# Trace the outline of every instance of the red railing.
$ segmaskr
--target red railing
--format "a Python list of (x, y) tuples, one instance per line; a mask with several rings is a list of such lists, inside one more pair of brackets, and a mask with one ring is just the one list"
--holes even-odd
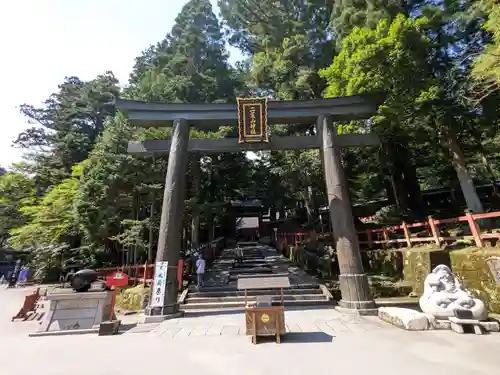
[[(466, 211), (465, 215), (456, 218), (440, 219), (433, 219), (430, 215), (426, 221), (415, 223), (403, 223), (399, 225), (387, 227), (367, 229), (363, 231), (357, 232), (360, 245), (368, 245), (369, 249), (381, 244), (384, 247), (396, 243), (404, 243), (407, 247), (411, 247), (415, 244), (420, 243), (433, 242), (438, 246), (445, 241), (452, 241), (460, 239), (473, 240), (476, 247), (484, 247), (485, 240), (489, 240), (500, 239), (500, 233), (490, 233), (482, 232), (478, 221), (500, 217), (500, 212), (495, 212), (475, 214)], [(455, 224), (457, 223), (467, 223), (470, 231), (470, 235), (461, 235), (451, 236), (444, 231), (440, 230), (440, 225)], [(309, 237), (309, 233), (302, 233), (278, 233), (278, 239), (284, 241), (288, 244), (297, 246), (302, 241)], [(416, 235), (411, 230), (417, 228), (422, 228), (426, 235), (421, 237), (422, 232)], [(396, 236), (399, 238), (390, 238)]]
[[(154, 264), (148, 264), (147, 262), (144, 264), (128, 265), (124, 265), (115, 267), (101, 268), (96, 270), (101, 278), (105, 277), (114, 272), (120, 271), (125, 273), (128, 275), (130, 283), (135, 285), (138, 283), (144, 283), (148, 284), (152, 283), (154, 275)], [(180, 260), (178, 264), (178, 269), (182, 264), (184, 260)]]
[[(129, 285), (136, 285), (140, 283), (151, 284), (154, 279), (154, 273), (155, 263), (146, 264), (124, 265), (115, 267), (101, 268), (96, 270), (100, 278), (102, 279), (114, 272), (120, 271), (125, 273), (129, 276)], [(224, 246), (224, 238), (221, 237), (207, 244), (202, 245), (197, 251), (202, 253), (208, 267), (219, 255)], [(191, 263), (188, 258), (186, 259), (179, 259), (177, 266), (177, 278), (179, 289), (179, 291), (182, 290), (184, 280), (191, 274), (193, 265)]]

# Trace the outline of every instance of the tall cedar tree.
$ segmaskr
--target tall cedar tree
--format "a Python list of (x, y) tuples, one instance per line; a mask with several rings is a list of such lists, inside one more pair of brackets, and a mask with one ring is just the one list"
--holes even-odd
[(235, 82), (233, 72), (227, 61), (228, 57), (221, 28), (209, 0), (192, 0), (185, 5), (177, 17), (170, 33), (160, 42), (146, 50), (138, 57), (130, 78), (129, 94), (139, 99), (158, 100), (173, 102), (188, 102), (192, 103), (221, 101), (234, 99)]
[(33, 152), (31, 156), (36, 181), (41, 188), (48, 188), (71, 176), (72, 166), (86, 159), (91, 151), (98, 137), (103, 131), (105, 119), (114, 115), (114, 101), (119, 93), (118, 81), (110, 71), (89, 81), (83, 81), (76, 77), (68, 77), (59, 87), (59, 91), (53, 94), (44, 102), (42, 108), (27, 104), (20, 105), (21, 111), (34, 126), (22, 132), (14, 143), (18, 147), (24, 148)]

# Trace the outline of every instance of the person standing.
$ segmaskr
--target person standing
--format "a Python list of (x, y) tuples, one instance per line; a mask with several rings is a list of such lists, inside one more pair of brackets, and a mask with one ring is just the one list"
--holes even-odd
[(205, 270), (205, 261), (202, 254), (200, 254), (197, 261), (196, 262), (197, 284), (197, 286), (198, 288), (204, 286), (203, 278)]
[(243, 262), (243, 250), (238, 245), (235, 250), (236, 260), (237, 263), (242, 264)]

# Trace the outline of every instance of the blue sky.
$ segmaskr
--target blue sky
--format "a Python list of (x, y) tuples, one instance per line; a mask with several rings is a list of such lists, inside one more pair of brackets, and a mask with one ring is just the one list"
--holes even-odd
[[(19, 112), (18, 106), (23, 103), (39, 105), (53, 92), (55, 92), (65, 76), (77, 76), (84, 80), (90, 79), (107, 70), (112, 70), (122, 85), (126, 83), (136, 57), (146, 48), (162, 39), (170, 30), (177, 15), (186, 1), (179, 0), (17, 0), (12, 2), (3, 2), (0, 6), (0, 46), (4, 57), (0, 62), (0, 111), (2, 118), (0, 144), (0, 166), (8, 167), (12, 162), (21, 160), (22, 151), (11, 147), (12, 142), (23, 129), (30, 126)], [(242, 56), (231, 48), (231, 61), (237, 60)]]

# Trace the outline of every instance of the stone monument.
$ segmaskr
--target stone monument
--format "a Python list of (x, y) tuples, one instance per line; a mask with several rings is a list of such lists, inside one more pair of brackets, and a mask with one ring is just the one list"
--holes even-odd
[(471, 292), (467, 290), (453, 274), (447, 265), (438, 265), (426, 278), (424, 282), (424, 292), (419, 302), (422, 313), (408, 308), (388, 307), (380, 307), (379, 312), (379, 319), (406, 330), (420, 330), (451, 329), (457, 333), (473, 332), (481, 335), (485, 332), (500, 332), (500, 326), (499, 322), (492, 319), (488, 320), (488, 311), (484, 303), (479, 299), (473, 296)]
[(71, 283), (73, 289), (67, 288), (59, 288), (47, 294), (46, 299), (47, 305), (44, 317), (37, 331), (29, 336), (36, 336), (70, 334), (95, 333), (99, 331), (100, 324), (110, 318), (112, 306), (112, 298), (113, 292), (108, 290), (99, 282), (94, 281), (98, 278), (94, 270), (82, 270), (75, 273), (72, 278)]
[(420, 307), (424, 313), (429, 314), (438, 319), (448, 319), (451, 317), (459, 316), (464, 311), (473, 319), (481, 321), (488, 319), (488, 312), (484, 303), (479, 299), (473, 296), (470, 291), (464, 288), (458, 279), (451, 271), (449, 267), (445, 265), (438, 265), (433, 270), (426, 278), (424, 282), (424, 292), (419, 301)]

